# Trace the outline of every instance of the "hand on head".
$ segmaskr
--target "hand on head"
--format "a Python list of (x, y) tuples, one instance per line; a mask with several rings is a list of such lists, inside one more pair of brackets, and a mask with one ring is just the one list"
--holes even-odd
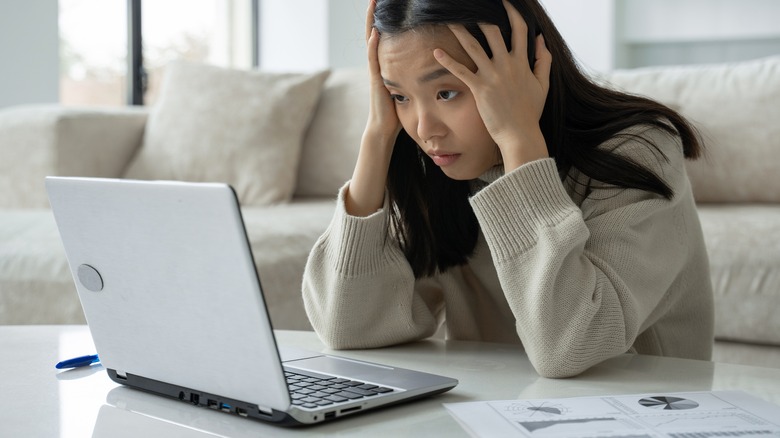
[(435, 49), (434, 55), (440, 64), (468, 86), (474, 96), (479, 112), (488, 131), (500, 149), (504, 160), (506, 171), (528, 162), (549, 156), (539, 125), (548, 91), (552, 56), (545, 46), (543, 36), (539, 35), (536, 40), (536, 58), (533, 63), (533, 71), (529, 66), (527, 51), (527, 25), (521, 14), (509, 2), (503, 0), (512, 27), (511, 52), (507, 49), (497, 25), (479, 24), (486, 38), (493, 55), (490, 59), (476, 39), (461, 25), (448, 26), (476, 65), (475, 73), (441, 49)]
[(378, 57), (378, 48), (380, 36), (374, 25), (374, 15), (376, 0), (369, 0), (369, 4), (366, 19), (366, 32), (369, 78), (370, 96), (369, 118), (366, 130), (378, 135), (383, 139), (390, 138), (394, 140), (401, 128), (392, 99), (384, 84), (380, 69)]

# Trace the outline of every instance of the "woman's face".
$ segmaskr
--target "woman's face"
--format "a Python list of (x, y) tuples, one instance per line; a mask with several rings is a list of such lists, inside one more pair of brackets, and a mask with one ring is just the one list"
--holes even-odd
[(457, 61), (473, 70), (477, 68), (451, 31), (445, 26), (431, 26), (388, 37), (381, 37), (378, 49), (378, 55), (382, 76), (386, 86), (395, 101), (396, 112), (403, 127), (425, 153), (429, 155), (448, 177), (457, 180), (475, 179), (492, 167), (500, 163), (500, 153), (484, 124), (477, 109), (474, 97), (467, 86), (439, 64), (433, 56), (433, 49), (439, 48), (444, 50)]

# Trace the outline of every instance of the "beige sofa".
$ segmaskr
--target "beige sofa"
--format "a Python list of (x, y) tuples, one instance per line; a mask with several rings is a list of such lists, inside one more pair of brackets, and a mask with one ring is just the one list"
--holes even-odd
[[(338, 69), (329, 73), (269, 78), (190, 65), (176, 69), (159, 102), (151, 109), (68, 108), (57, 106), (14, 107), (0, 111), (0, 324), (55, 324), (84, 322), (43, 187), (43, 178), (47, 175), (223, 180), (239, 186), (245, 220), (274, 325), (283, 329), (310, 329), (300, 298), (301, 276), (308, 250), (330, 221), (337, 189), (350, 177), (367, 112), (367, 83), (364, 69)], [(716, 360), (780, 367), (780, 177), (780, 56), (742, 63), (693, 67), (671, 67), (615, 72), (600, 78), (619, 88), (657, 98), (689, 116), (701, 130), (708, 144), (708, 159), (688, 165), (710, 256), (716, 304)], [(270, 155), (256, 163), (246, 157), (266, 148), (277, 148), (278, 155)], [(273, 116), (279, 119), (247, 135), (242, 128)], [(247, 149), (232, 149), (232, 143), (250, 142)], [(284, 88), (284, 92), (268, 94), (264, 87)], [(281, 137), (283, 146), (274, 145)]]

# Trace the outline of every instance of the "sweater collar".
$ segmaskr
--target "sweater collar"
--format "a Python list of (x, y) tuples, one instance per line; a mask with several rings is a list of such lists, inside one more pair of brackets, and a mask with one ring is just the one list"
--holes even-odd
[(503, 164), (499, 164), (489, 169), (477, 178), (478, 179), (471, 180), (471, 191), (474, 195), (485, 187), (498, 179), (504, 175), (504, 171)]
[(489, 184), (495, 181), (504, 175), (504, 169), (503, 164), (499, 164), (492, 167), (479, 176), (478, 179), (484, 182)]

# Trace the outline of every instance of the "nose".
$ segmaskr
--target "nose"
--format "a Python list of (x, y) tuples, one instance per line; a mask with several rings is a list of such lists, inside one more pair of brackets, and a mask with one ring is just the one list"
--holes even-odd
[(435, 109), (426, 107), (424, 108), (418, 108), (417, 115), (417, 135), (423, 142), (427, 142), (434, 138), (443, 136), (446, 132), (446, 126), (439, 116)]

